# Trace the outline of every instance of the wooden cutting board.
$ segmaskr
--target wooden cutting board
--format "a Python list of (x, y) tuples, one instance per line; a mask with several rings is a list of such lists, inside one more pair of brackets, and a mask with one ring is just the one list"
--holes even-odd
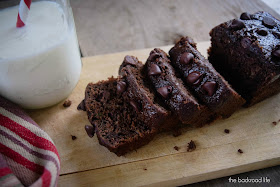
[[(56, 144), (61, 160), (61, 169), (59, 181), (59, 186), (141, 186), (145, 185), (162, 186), (171, 186), (187, 184), (268, 167), (280, 164), (280, 94), (270, 98), (250, 108), (241, 109), (225, 120), (218, 120), (210, 125), (197, 129), (185, 128), (181, 136), (173, 137), (171, 133), (164, 133), (157, 135), (155, 139), (147, 145), (122, 157), (118, 157), (99, 144), (96, 137), (89, 138), (83, 127), (89, 123), (85, 112), (77, 111), (76, 107), (83, 98), (85, 88), (88, 83), (106, 79), (111, 76), (117, 76), (118, 68), (125, 55), (135, 55), (144, 63), (151, 49), (140, 50), (83, 58), (83, 67), (80, 81), (69, 98), (73, 103), (68, 109), (62, 106), (63, 102), (47, 109), (28, 111), (32, 118), (49, 134)], [(206, 51), (209, 46), (209, 42), (198, 43), (198, 48), (206, 57)], [(197, 149), (192, 152), (187, 152), (187, 145), (191, 139), (196, 143)], [(162, 47), (167, 53), (171, 46)], [(237, 149), (242, 149), (244, 154), (238, 153)], [(229, 129), (230, 133), (226, 134), (223, 129)], [(77, 140), (72, 140), (71, 135), (76, 136)], [(173, 146), (179, 146), (179, 151), (175, 150)], [(278, 125), (273, 125), (274, 120)]]

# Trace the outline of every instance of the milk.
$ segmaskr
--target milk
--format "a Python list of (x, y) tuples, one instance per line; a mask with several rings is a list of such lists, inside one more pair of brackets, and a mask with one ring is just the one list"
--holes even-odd
[[(74, 24), (67, 21), (69, 19), (58, 3), (53, 2), (44, 1), (32, 2), (26, 26), (20, 28), (16, 28), (16, 21), (18, 10), (18, 6), (5, 9), (0, 11), (0, 95), (20, 105), (25, 108), (33, 109), (47, 107), (57, 103), (69, 96), (72, 91), (78, 82), (81, 70), (81, 63)], [(73, 19), (70, 12), (71, 19)]]

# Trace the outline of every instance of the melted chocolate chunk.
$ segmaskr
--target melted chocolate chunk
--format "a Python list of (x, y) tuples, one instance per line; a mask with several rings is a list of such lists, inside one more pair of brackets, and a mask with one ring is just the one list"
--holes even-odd
[(76, 136), (72, 135), (71, 136), (72, 140), (76, 140), (78, 138)]
[(147, 74), (152, 75), (157, 75), (161, 74), (161, 70), (159, 66), (155, 64), (151, 64), (149, 71), (149, 73)]
[(238, 149), (238, 152), (241, 154), (244, 152), (240, 149)]
[(246, 37), (247, 38), (243, 38), (241, 41), (241, 46), (246, 49), (247, 48), (249, 48), (250, 47), (252, 43), (251, 39)]
[(207, 82), (202, 85), (202, 89), (206, 92), (208, 96), (212, 96), (215, 92), (217, 88), (217, 83), (213, 81), (209, 81), (211, 82)]
[(240, 17), (241, 20), (251, 20), (251, 15), (249, 13), (245, 12), (241, 14)]
[(121, 81), (117, 83), (117, 93), (120, 94), (121, 94), (126, 90), (127, 86), (126, 82), (122, 81)]
[(273, 125), (277, 125), (277, 122), (275, 121), (272, 122)]
[(136, 112), (139, 112), (139, 108), (138, 103), (134, 101), (131, 101), (129, 102), (130, 104)]
[(261, 29), (257, 31), (258, 34), (262, 36), (267, 36), (268, 32), (265, 30)]
[(265, 16), (267, 17), (264, 17), (262, 22), (263, 24), (264, 25), (269, 28), (273, 28), (276, 24), (276, 23), (272, 18)]
[(234, 19), (231, 24), (230, 27), (231, 29), (235, 30), (239, 30), (245, 27), (246, 27), (244, 23), (240, 20), (236, 19)]
[(202, 77), (200, 72), (195, 71), (191, 73), (190, 73), (187, 78), (187, 82), (193, 85), (197, 85), (201, 82), (202, 78)]
[(128, 56), (125, 56), (124, 61), (124, 65), (131, 65), (135, 66), (138, 62), (137, 58), (130, 56), (126, 55)]
[(79, 105), (78, 104), (77, 110), (81, 110), (86, 111), (85, 105), (85, 101), (83, 99)]
[(91, 125), (85, 125), (85, 129), (89, 137), (92, 138), (94, 136), (95, 130), (93, 126)]
[(167, 99), (169, 95), (172, 91), (173, 90), (171, 86), (166, 86), (164, 87), (158, 88), (157, 91), (163, 98)]
[(192, 63), (194, 59), (194, 55), (191, 53), (186, 52), (182, 54), (180, 59), (180, 63), (183, 64), (185, 64)]
[(275, 49), (272, 53), (272, 57), (273, 56), (277, 58), (280, 59), (280, 44), (278, 47), (277, 45)]

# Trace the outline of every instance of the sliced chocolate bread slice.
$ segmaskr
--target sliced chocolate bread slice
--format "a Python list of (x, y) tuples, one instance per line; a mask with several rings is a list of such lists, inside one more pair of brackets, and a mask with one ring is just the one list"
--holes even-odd
[(231, 87), (228, 83), (213, 67), (208, 60), (204, 58), (196, 48), (196, 44), (188, 42), (191, 40), (187, 37), (183, 37), (169, 52), (172, 64), (177, 71), (180, 72), (186, 85), (187, 85), (194, 95), (195, 97), (199, 99), (201, 103), (205, 104), (209, 109), (218, 115), (220, 115), (225, 118), (228, 117), (244, 104), (244, 99), (234, 90)]
[(159, 131), (169, 129), (176, 126), (179, 122), (177, 118), (168, 110), (162, 105), (158, 101), (154, 94), (154, 93), (149, 84), (149, 82), (145, 76), (144, 72), (144, 66), (141, 61), (139, 61), (136, 57), (130, 56), (126, 56), (121, 66), (120, 65), (119, 73), (125, 81), (127, 87), (125, 91), (123, 91), (122, 96), (126, 102), (128, 102), (134, 109), (135, 114), (137, 114), (139, 120), (143, 121), (146, 124), (150, 125), (150, 127), (159, 130)]
[(125, 80), (118, 78), (111, 78), (106, 81), (101, 81), (95, 84), (89, 83), (86, 89), (85, 94), (84, 105), (88, 115), (88, 118), (92, 125), (94, 126), (96, 134), (100, 144), (108, 148), (112, 152), (119, 156), (123, 155), (128, 152), (136, 149), (150, 142), (158, 131), (158, 130), (149, 124), (139, 119), (138, 114), (134, 112), (135, 108), (131, 103), (125, 101), (121, 93), (126, 90)]
[(181, 79), (176, 76), (174, 68), (171, 66), (170, 61), (167, 55), (163, 50), (156, 48), (150, 52), (150, 56), (149, 56), (145, 65), (145, 73), (149, 80), (153, 86), (157, 93), (157, 96), (161, 98), (169, 108), (179, 119), (182, 123), (191, 125), (200, 126), (205, 124), (210, 121), (210, 111), (206, 107), (199, 104), (189, 91), (184, 85)]
[(210, 33), (211, 39), (211, 47), (209, 50), (209, 60), (213, 65), (229, 82), (247, 101), (247, 107), (261, 101), (270, 96), (280, 92), (280, 21), (276, 19), (268, 13), (264, 12), (258, 12), (254, 14), (242, 13), (239, 19), (234, 19), (221, 24), (212, 29)]

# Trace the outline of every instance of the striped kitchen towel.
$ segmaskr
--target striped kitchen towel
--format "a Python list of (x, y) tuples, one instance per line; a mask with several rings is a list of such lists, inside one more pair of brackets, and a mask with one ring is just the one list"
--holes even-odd
[(58, 179), (60, 167), (60, 159), (56, 147), (51, 139), (23, 110), (14, 104), (6, 100), (0, 96), (0, 186), (44, 186), (56, 186)]

